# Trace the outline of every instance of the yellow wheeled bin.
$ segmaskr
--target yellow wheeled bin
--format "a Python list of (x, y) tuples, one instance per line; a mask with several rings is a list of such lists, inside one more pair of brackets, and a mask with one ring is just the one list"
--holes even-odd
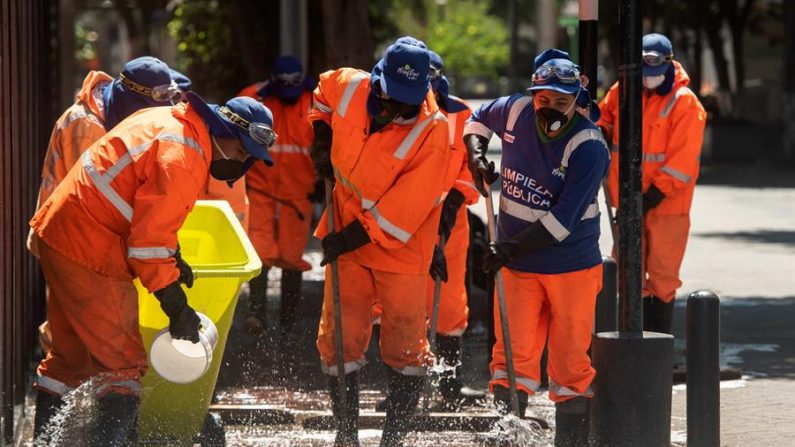
[[(245, 232), (226, 201), (198, 201), (177, 235), (183, 259), (192, 267), (195, 280), (193, 288), (185, 289), (189, 305), (197, 311), (209, 317), (217, 326), (218, 338), (209, 369), (200, 379), (188, 384), (177, 384), (164, 380), (151, 366), (142, 381), (143, 388), (139, 426), (140, 445), (192, 446), (195, 437), (201, 432), (211, 402), (241, 286), (261, 272), (262, 264)], [(148, 355), (153, 340), (157, 333), (168, 326), (168, 319), (161, 309), (158, 301), (136, 281), (139, 297), (140, 329)]]

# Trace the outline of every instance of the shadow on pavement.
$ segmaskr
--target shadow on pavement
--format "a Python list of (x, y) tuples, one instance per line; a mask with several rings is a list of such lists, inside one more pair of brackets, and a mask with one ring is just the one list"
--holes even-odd
[(757, 231), (723, 232), (701, 233), (693, 233), (693, 236), (709, 238), (718, 238), (742, 242), (777, 244), (786, 245), (790, 246), (795, 245), (795, 230), (759, 230)]

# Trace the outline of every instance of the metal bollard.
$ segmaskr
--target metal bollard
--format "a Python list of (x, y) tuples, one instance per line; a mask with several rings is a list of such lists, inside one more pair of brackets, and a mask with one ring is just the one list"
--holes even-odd
[(688, 296), (686, 314), (687, 410), (687, 447), (718, 447), (720, 443), (720, 357), (720, 299), (715, 293), (708, 291), (697, 291)]
[(618, 331), (618, 306), (617, 283), (617, 265), (615, 260), (608, 256), (603, 256), (602, 260), (603, 274), (602, 288), (597, 296), (594, 326), (594, 333)]

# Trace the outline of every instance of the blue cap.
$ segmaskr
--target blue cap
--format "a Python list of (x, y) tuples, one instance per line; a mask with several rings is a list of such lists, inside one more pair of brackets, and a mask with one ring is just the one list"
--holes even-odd
[(169, 85), (171, 82), (171, 70), (166, 63), (154, 57), (148, 56), (144, 56), (132, 60), (125, 64), (121, 73), (128, 79), (143, 86), (151, 88), (162, 85)]
[[(654, 51), (666, 56), (669, 55), (673, 56), (673, 48), (670, 40), (664, 35), (656, 33), (651, 33), (643, 36), (642, 41), (642, 50), (646, 52), (650, 51)], [(667, 62), (655, 67), (649, 66), (644, 63), (642, 67), (642, 76), (657, 76), (665, 74), (671, 63)]]
[(536, 56), (533, 67), (533, 71), (537, 70), (541, 66), (547, 62), (553, 59), (565, 59), (571, 61), (571, 58), (568, 52), (553, 48), (544, 51)]
[[(188, 92), (186, 96), (190, 104), (208, 124), (211, 134), (222, 137), (239, 138), (251, 156), (264, 161), (268, 166), (272, 166), (273, 162), (266, 147), (251, 138), (248, 131), (239, 124), (234, 123), (220, 112), (220, 106), (213, 104), (207, 104), (196, 92)], [(238, 97), (228, 100), (225, 105), (229, 110), (250, 123), (263, 123), (273, 128), (273, 119), (271, 111), (259, 101), (249, 97)]]
[(380, 84), (382, 91), (390, 97), (405, 104), (416, 105), (422, 104), (430, 86), (429, 79), (430, 64), (428, 51), (416, 45), (396, 43), (388, 47), (383, 57), (378, 64), (381, 71)]
[[(151, 96), (139, 93), (127, 87), (119, 76), (103, 89), (103, 100), (105, 112), (104, 127), (109, 131), (124, 119), (140, 109), (159, 106), (169, 105), (169, 103), (155, 101)], [(153, 88), (162, 85), (170, 85), (172, 81), (170, 68), (162, 60), (149, 56), (143, 56), (127, 62), (120, 73), (128, 80), (143, 87)]]
[(404, 36), (399, 38), (394, 42), (397, 43), (417, 46), (424, 49), (428, 48), (426, 44), (422, 41), (411, 36)]
[(187, 76), (180, 72), (172, 68), (171, 67), (170, 72), (171, 78), (184, 93), (190, 90), (192, 86), (192, 82)]
[[(543, 90), (550, 90), (567, 94), (578, 94), (581, 88), (581, 83), (579, 80), (574, 83), (564, 83), (555, 76), (551, 76), (547, 82), (541, 83), (534, 83), (528, 90), (532, 92)], [(551, 66), (575, 68), (579, 70), (578, 66), (568, 59), (551, 59), (542, 64), (542, 66)]]
[[(302, 64), (297, 58), (288, 55), (278, 57), (274, 62), (272, 73), (272, 81), (279, 75), (289, 75), (298, 74), (298, 76), (303, 76), (304, 72)], [(274, 92), (281, 98), (297, 98), (307, 89), (304, 80), (298, 85), (275, 85), (271, 86)]]
[(439, 70), (441, 70), (444, 68), (443, 61), (440, 55), (432, 50), (427, 50), (429, 51), (430, 61), (430, 65)]

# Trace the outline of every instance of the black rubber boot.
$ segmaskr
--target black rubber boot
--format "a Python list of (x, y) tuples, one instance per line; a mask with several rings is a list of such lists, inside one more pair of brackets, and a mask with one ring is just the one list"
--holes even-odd
[(42, 438), (46, 430), (48, 425), (53, 418), (64, 405), (65, 403), (61, 397), (38, 390), (36, 400), (36, 409), (34, 421), (34, 445), (45, 445), (38, 443), (45, 442)]
[(267, 299), (268, 277), (268, 268), (263, 267), (261, 274), (249, 281), (249, 311), (245, 319), (246, 330), (253, 335), (263, 335), (267, 330)]
[(302, 300), (302, 272), (297, 270), (283, 270), (281, 280), (281, 292), (280, 323), (282, 334), (288, 334), (292, 332), (295, 325), (296, 315), (296, 311)]
[(556, 403), (556, 420), (555, 447), (582, 447), (588, 445), (589, 430), (588, 409), (589, 399), (582, 397), (577, 397), (561, 403)]
[(672, 302), (666, 303), (656, 297), (651, 296), (653, 312), (652, 313), (652, 319), (651, 323), (652, 331), (660, 333), (671, 334), (672, 332), (672, 324), (674, 303), (675, 299), (670, 301)]
[(404, 447), (403, 441), (409, 429), (413, 413), (418, 403), (423, 385), (425, 380), (425, 376), (410, 376), (401, 374), (389, 368), (389, 393), (387, 399), (386, 417), (380, 447)]
[(345, 408), (347, 417), (343, 418), (342, 403), (339, 395), (338, 378), (334, 376), (327, 376), (328, 380), (327, 382), (332, 399), (332, 411), (337, 422), (337, 432), (335, 440), (334, 447), (359, 447), (358, 430), (359, 402), (358, 375), (357, 371), (345, 375), (346, 389), (346, 397)]
[(111, 392), (97, 401), (97, 415), (95, 419), (89, 446), (94, 447), (120, 447), (126, 445), (131, 431), (135, 433), (138, 429), (134, 426), (137, 422), (140, 403), (139, 397), (130, 395), (124, 395)]
[[(494, 397), (494, 403), (499, 414), (503, 416), (512, 412), (510, 391), (509, 388), (500, 385), (496, 385), (493, 387)], [(529, 395), (524, 391), (517, 389), (517, 396), (519, 405), (520, 417), (524, 418), (528, 402)]]
[(653, 311), (652, 296), (646, 296), (642, 298), (642, 303), (643, 325), (643, 331), (652, 331), (652, 319)]
[(461, 356), (462, 336), (448, 336), (437, 334), (436, 339), (436, 348), (437, 358), (443, 358), (446, 368), (454, 368), (454, 370), (447, 370), (441, 374), (439, 382), (439, 391), (443, 398), (442, 405), (434, 410), (438, 411), (458, 411), (461, 406), (474, 404), (485, 399), (486, 392), (463, 386), (461, 379), (462, 371)]

